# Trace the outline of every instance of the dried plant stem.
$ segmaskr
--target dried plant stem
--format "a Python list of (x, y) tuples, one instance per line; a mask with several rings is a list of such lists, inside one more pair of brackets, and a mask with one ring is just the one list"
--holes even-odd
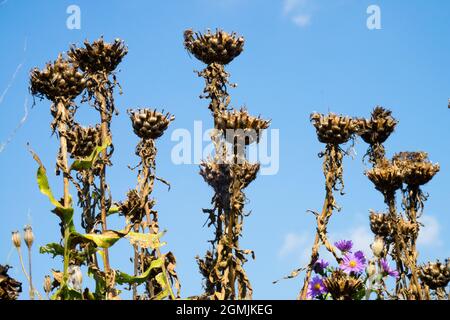
[[(338, 173), (343, 169), (340, 168), (341, 164), (340, 160), (342, 157), (342, 152), (339, 147), (339, 145), (327, 144), (326, 150), (324, 154), (324, 162), (323, 166), (326, 183), (325, 186), (326, 193), (322, 210), (320, 214), (316, 216), (317, 228), (314, 244), (313, 243), (311, 258), (307, 268), (303, 286), (297, 298), (304, 301), (307, 297), (308, 286), (310, 281), (315, 262), (316, 262), (319, 256), (319, 250), (322, 242), (328, 251), (332, 254), (339, 264), (341, 260), (334, 247), (329, 241), (327, 237), (327, 225), (335, 207), (335, 202), (333, 192), (333, 190), (340, 177)], [(335, 170), (337, 165), (337, 170)]]
[[(67, 122), (68, 118), (67, 109), (63, 102), (59, 101), (57, 104), (57, 112), (60, 116), (60, 121), (57, 122), (57, 127), (59, 135), (60, 141), (60, 157), (61, 163), (58, 162), (58, 166), (62, 169), (63, 173), (63, 184), (64, 188), (63, 199), (64, 203), (63, 204), (64, 207), (69, 207), (70, 205), (69, 183), (68, 170), (67, 145)], [(61, 288), (65, 286), (68, 280), (69, 253), (68, 242), (69, 232), (67, 226), (63, 225), (64, 239), (64, 263), (63, 278)]]
[[(134, 276), (137, 276), (139, 272), (139, 246), (136, 244), (133, 245), (134, 257), (133, 261), (134, 265)], [(137, 284), (133, 284), (133, 300), (137, 300)], [(134, 230), (135, 232), (139, 232), (139, 225), (135, 224), (137, 225), (134, 225)]]
[[(152, 174), (150, 169), (146, 161), (143, 161), (143, 170), (142, 174), (143, 178), (143, 187), (142, 191), (145, 196), (143, 201), (145, 201), (145, 205), (144, 207), (147, 221), (148, 229), (150, 234), (155, 234), (155, 233), (152, 227), (152, 221), (150, 216), (151, 210), (149, 206), (148, 200), (148, 196), (153, 190), (154, 182), (155, 178), (154, 174)], [(156, 249), (157, 258), (162, 258), (163, 260), (161, 267), (168, 289), (171, 300), (176, 300), (176, 297), (174, 293), (172, 288), (170, 279), (165, 263), (165, 257), (160, 250), (158, 246)], [(156, 153), (156, 149), (153, 149), (154, 153)]]
[(20, 247), (18, 247), (17, 250), (21, 266), (23, 272), (29, 284), (30, 292), (30, 298), (32, 297), (31, 294), (31, 281), (29, 276), (27, 272), (24, 264), (23, 259), (22, 253)]
[(29, 277), (30, 297), (33, 301), (34, 299), (34, 294), (35, 292), (32, 279), (32, 265), (31, 248), (28, 248), (28, 261)]
[[(107, 150), (104, 150), (101, 155), (103, 162), (101, 166), (100, 175), (100, 200), (101, 214), (102, 230), (104, 233), (107, 229), (107, 225), (106, 192), (106, 163), (108, 160)], [(103, 94), (97, 89), (95, 96), (100, 105), (101, 125), (101, 144), (103, 145), (107, 142), (109, 135), (109, 118), (107, 109), (106, 100)], [(109, 273), (110, 269), (109, 258), (109, 253), (107, 248), (103, 249), (104, 255), (104, 264), (105, 272)], [(107, 75), (103, 76), (107, 79)]]
[(396, 289), (395, 294), (399, 297), (403, 289), (407, 287), (406, 278), (404, 267), (402, 259), (402, 254), (401, 237), (398, 228), (398, 218), (396, 210), (395, 199), (395, 191), (389, 192), (384, 192), (385, 202), (388, 206), (390, 220), (392, 221), (393, 230), (392, 231), (393, 235), (394, 247), (393, 258), (396, 263), (398, 273), (399, 271), (399, 276), (396, 280)]

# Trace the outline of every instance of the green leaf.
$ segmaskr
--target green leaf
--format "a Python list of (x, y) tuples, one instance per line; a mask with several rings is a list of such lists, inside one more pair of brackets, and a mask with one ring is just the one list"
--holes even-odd
[(155, 300), (161, 300), (169, 296), (169, 285), (166, 280), (166, 278), (163, 272), (162, 272), (155, 276), (155, 278), (156, 280), (161, 287), (162, 289), (163, 290), (151, 299)]
[(119, 212), (119, 207), (115, 206), (111, 206), (108, 211), (107, 214), (107, 216), (114, 214)]
[(72, 207), (65, 207), (58, 201), (56, 199), (53, 194), (49, 185), (45, 167), (40, 159), (31, 149), (30, 151), (35, 161), (38, 163), (39, 167), (37, 171), (37, 181), (40, 192), (47, 196), (52, 204), (56, 207), (53, 212), (59, 216), (64, 223), (70, 225), (72, 220), (74, 211)]
[(127, 236), (129, 238), (130, 242), (132, 245), (136, 244), (142, 247), (143, 248), (148, 248), (155, 249), (160, 247), (166, 244), (166, 242), (160, 242), (160, 238), (164, 235), (165, 231), (157, 234), (143, 233), (129, 232)]
[(115, 279), (118, 284), (125, 284), (123, 283), (132, 284), (140, 284), (144, 282), (148, 279), (149, 276), (151, 271), (156, 268), (161, 268), (163, 263), (163, 259), (161, 256), (159, 259), (153, 260), (147, 270), (142, 274), (138, 276), (132, 276), (118, 270), (116, 270), (116, 277)]
[(55, 243), (50, 243), (44, 246), (41, 246), (39, 250), (40, 254), (52, 254), (54, 259), (57, 256), (64, 256), (64, 248), (62, 245)]
[(79, 235), (83, 238), (91, 241), (94, 242), (97, 247), (104, 248), (108, 248), (111, 246), (121, 238), (126, 235), (122, 233), (121, 232), (112, 230), (108, 230), (101, 234), (87, 234)]
[(101, 146), (97, 146), (89, 156), (85, 158), (74, 161), (71, 166), (70, 169), (71, 170), (79, 171), (83, 170), (87, 170), (91, 168), (92, 168), (98, 157), (111, 143), (110, 139), (109, 139)]

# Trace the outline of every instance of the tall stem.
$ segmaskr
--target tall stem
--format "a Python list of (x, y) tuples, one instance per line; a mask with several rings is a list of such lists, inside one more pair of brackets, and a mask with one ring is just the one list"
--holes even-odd
[[(107, 229), (107, 225), (106, 198), (106, 163), (108, 159), (107, 150), (103, 150), (101, 156), (103, 162), (101, 167), (100, 176), (100, 200), (101, 212), (102, 232), (105, 232)], [(106, 100), (103, 94), (97, 90), (96, 93), (96, 100), (100, 102), (101, 125), (101, 145), (103, 145), (107, 142), (109, 135), (109, 128), (108, 123), (109, 121)], [(104, 264), (105, 272), (107, 273), (110, 271), (109, 256), (108, 248), (104, 248)], [(107, 76), (104, 77), (107, 78)]]

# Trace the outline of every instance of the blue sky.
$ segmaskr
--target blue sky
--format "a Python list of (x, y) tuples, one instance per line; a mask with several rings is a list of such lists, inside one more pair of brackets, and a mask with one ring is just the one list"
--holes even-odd
[[(36, 165), (25, 147), (28, 141), (52, 173), (57, 146), (56, 138), (51, 136), (49, 101), (34, 103), (27, 90), (29, 70), (55, 58), (71, 44), (95, 39), (102, 35), (108, 40), (123, 38), (130, 50), (120, 67), (118, 78), (125, 93), (115, 99), (121, 114), (113, 120), (112, 128), (115, 147), (113, 167), (107, 172), (114, 200), (124, 199), (127, 189), (135, 187), (135, 173), (128, 170), (126, 165), (138, 163), (133, 151), (138, 139), (133, 134), (125, 110), (130, 107), (145, 106), (163, 108), (175, 114), (176, 120), (158, 143), (157, 172), (173, 185), (170, 191), (163, 185), (157, 186), (155, 192), (161, 227), (169, 229), (165, 239), (177, 258), (183, 297), (201, 293), (201, 280), (194, 257), (204, 254), (213, 231), (203, 227), (206, 217), (200, 209), (209, 208), (212, 192), (199, 175), (197, 165), (174, 165), (170, 159), (170, 151), (176, 143), (169, 139), (173, 130), (179, 128), (193, 130), (194, 120), (202, 120), (205, 127), (212, 124), (206, 101), (198, 99), (204, 84), (192, 71), (204, 67), (201, 63), (187, 54), (183, 47), (182, 31), (190, 27), (196, 30), (219, 27), (242, 34), (246, 38), (245, 52), (227, 67), (238, 87), (231, 91), (234, 106), (246, 105), (251, 113), (272, 119), (272, 127), (280, 131), (280, 169), (277, 175), (259, 177), (247, 190), (248, 208), (252, 213), (245, 222), (241, 247), (255, 249), (256, 259), (245, 264), (254, 289), (254, 298), (294, 299), (301, 285), (301, 278), (271, 284), (306, 261), (315, 231), (314, 218), (305, 210), (321, 208), (324, 195), (322, 165), (317, 156), (322, 148), (309, 121), (311, 111), (343, 113), (358, 116), (367, 116), (376, 104), (391, 108), (400, 123), (386, 145), (388, 153), (421, 150), (429, 152), (431, 160), (441, 164), (441, 172), (424, 189), (431, 194), (422, 220), (426, 225), (419, 245), (421, 261), (449, 256), (448, 184), (450, 180), (449, 135), (447, 100), (450, 96), (450, 44), (449, 3), (445, 1), (400, 0), (396, 1), (364, 0), (268, 0), (116, 1), (44, 1), (2, 0), (0, 4), (0, 122), (0, 163), (2, 182), (0, 198), (0, 262), (13, 265), (12, 275), (25, 282), (10, 240), (11, 231), (32, 223), (36, 238), (33, 256), (35, 285), (40, 289), (45, 274), (62, 266), (60, 261), (38, 253), (38, 246), (59, 240), (58, 220), (50, 211), (51, 207), (46, 198), (40, 194), (35, 183)], [(333, 239), (352, 238), (367, 252), (371, 237), (368, 222), (368, 209), (384, 210), (382, 198), (363, 174), (362, 158), (367, 146), (360, 141), (356, 145), (357, 158), (345, 160), (346, 196), (336, 198), (344, 210), (332, 216), (329, 233)], [(131, 273), (132, 249), (126, 241), (121, 241), (112, 250), (112, 266)], [(381, 8), (382, 30), (367, 30), (367, 7), (373, 3)], [(81, 30), (66, 29), (67, 8), (72, 3), (81, 8)], [(98, 121), (98, 114), (84, 104), (77, 115), (79, 121), (87, 125)], [(62, 182), (52, 176), (49, 182), (58, 195)], [(122, 219), (111, 219), (110, 227), (123, 227)]]

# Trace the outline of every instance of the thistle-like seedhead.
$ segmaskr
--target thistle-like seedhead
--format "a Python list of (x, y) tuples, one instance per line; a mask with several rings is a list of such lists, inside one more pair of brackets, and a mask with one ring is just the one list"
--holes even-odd
[(247, 161), (240, 163), (217, 163), (213, 161), (203, 162), (200, 165), (200, 174), (209, 185), (218, 193), (229, 190), (234, 177), (239, 183), (241, 189), (245, 188), (255, 179), (260, 167), (259, 163), (252, 164)]
[(95, 148), (101, 144), (101, 129), (100, 125), (84, 127), (78, 124), (74, 124), (67, 133), (68, 138), (67, 143), (68, 152), (70, 153), (72, 157), (80, 158), (84, 158), (90, 156), (93, 152)]
[(317, 135), (320, 142), (330, 144), (342, 144), (348, 142), (354, 135), (358, 130), (358, 121), (350, 117), (346, 116), (337, 115), (333, 113), (330, 113), (326, 115), (318, 113), (314, 113), (310, 115), (310, 119), (316, 129)]
[(30, 90), (33, 95), (40, 97), (45, 97), (53, 102), (64, 101), (70, 101), (74, 99), (84, 90), (86, 83), (82, 73), (78, 72), (76, 67), (75, 67), (60, 55), (53, 63), (47, 63), (45, 67), (41, 70), (37, 68), (32, 69), (30, 76)]
[(216, 33), (211, 33), (210, 29), (205, 33), (195, 32), (189, 29), (184, 32), (184, 47), (197, 58), (206, 64), (217, 63), (225, 65), (229, 63), (243, 51), (244, 42), (244, 38), (238, 35), (234, 32), (230, 34), (217, 28)]
[(164, 132), (168, 127), (170, 123), (176, 118), (169, 113), (164, 114), (159, 112), (154, 109), (136, 109), (134, 110), (128, 110), (128, 113), (132, 122), (133, 129), (135, 134), (139, 137), (143, 139), (156, 139), (162, 136)]
[(334, 300), (353, 300), (356, 295), (363, 289), (363, 282), (358, 278), (353, 277), (347, 274), (340, 270), (336, 271), (333, 271), (330, 276), (323, 279), (324, 283), (328, 291)]
[(384, 143), (392, 133), (398, 123), (396, 119), (392, 117), (392, 111), (379, 106), (377, 106), (373, 111), (370, 119), (359, 119), (359, 129), (358, 133), (365, 142), (371, 145)]
[[(127, 198), (124, 202), (119, 204), (119, 211), (121, 215), (125, 216), (130, 223), (139, 223), (145, 216), (145, 212), (142, 207), (142, 200), (137, 190), (133, 189), (128, 191)], [(153, 207), (154, 201), (150, 202), (150, 207)]]
[(390, 236), (392, 232), (392, 228), (391, 221), (387, 215), (383, 213), (379, 213), (372, 211), (370, 213), (370, 227), (372, 231), (374, 234), (383, 238), (386, 238)]
[(234, 110), (232, 112), (228, 111), (218, 112), (214, 115), (215, 124), (215, 128), (223, 131), (228, 142), (235, 144), (236, 142), (243, 141), (246, 146), (254, 142), (259, 142), (261, 132), (269, 127), (270, 123), (270, 120), (265, 120), (259, 117), (250, 116), (246, 109), (242, 108), (240, 111)]
[(71, 62), (85, 72), (89, 74), (100, 72), (110, 73), (114, 71), (122, 60), (124, 56), (129, 52), (123, 41), (119, 39), (115, 39), (113, 43), (108, 43), (104, 41), (103, 36), (93, 42), (84, 41), (84, 48), (79, 48), (74, 45), (69, 49), (68, 56)]
[(436, 262), (430, 262), (424, 265), (420, 269), (420, 279), (429, 287), (434, 290), (441, 288), (445, 288), (450, 281), (450, 260), (446, 258), (445, 263), (441, 263), (438, 259)]
[(393, 159), (393, 163), (394, 163), (403, 170), (404, 182), (406, 184), (409, 186), (416, 187), (423, 185), (429, 182), (435, 175), (440, 169), (439, 164), (434, 164), (430, 162), (428, 158), (428, 154), (424, 152), (401, 152), (394, 155)]
[(379, 163), (371, 169), (365, 173), (375, 186), (376, 189), (383, 193), (394, 192), (402, 187), (403, 177), (403, 170), (395, 164), (386, 159), (385, 159)]

